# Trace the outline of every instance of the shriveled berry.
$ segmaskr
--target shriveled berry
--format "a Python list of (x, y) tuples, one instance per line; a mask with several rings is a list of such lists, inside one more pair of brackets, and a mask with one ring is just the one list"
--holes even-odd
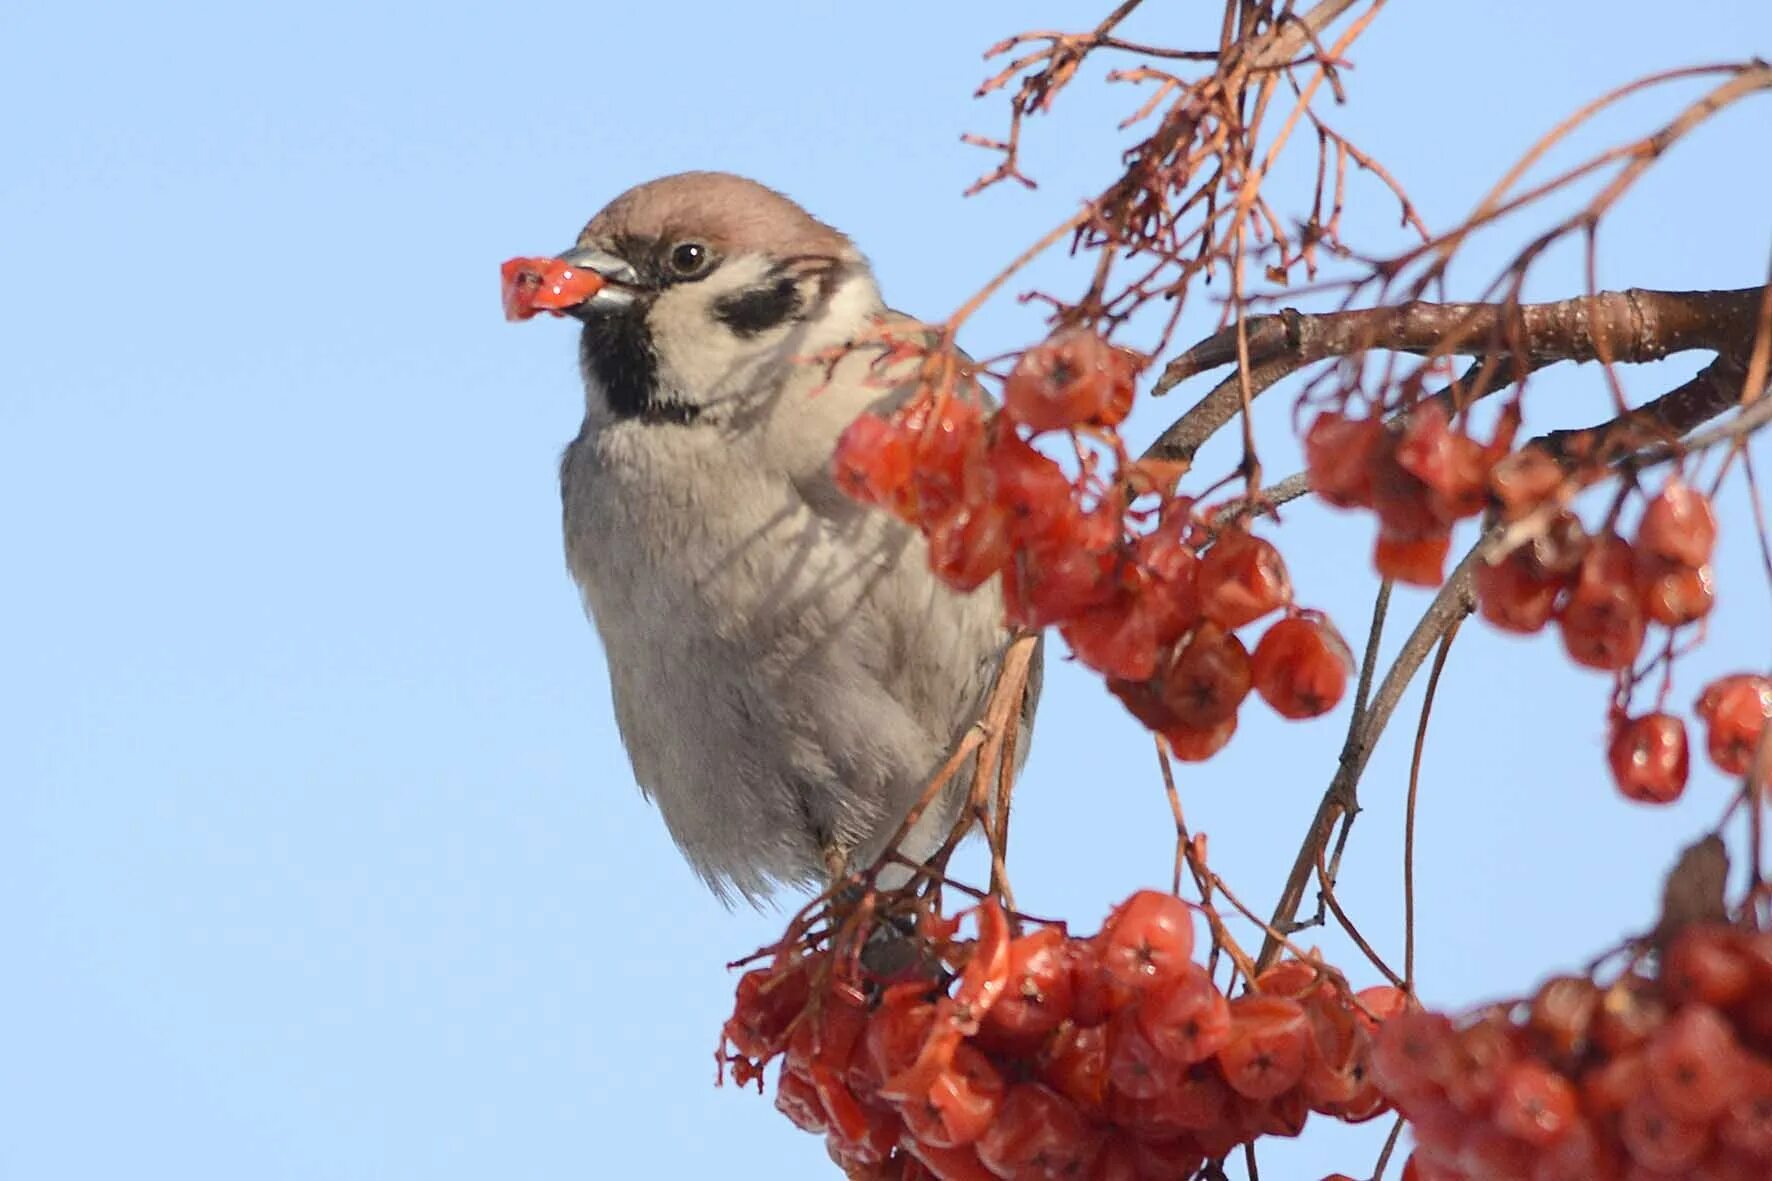
[(1355, 664), (1349, 647), (1330, 621), (1319, 612), (1307, 611), (1279, 620), (1263, 635), (1250, 659), (1253, 687), (1275, 711), (1290, 719), (1314, 718), (1333, 709), (1344, 693)]
[(1647, 505), (1638, 529), (1636, 549), (1673, 565), (1696, 567), (1708, 564), (1714, 551), (1717, 535), (1717, 521), (1708, 497), (1694, 489), (1675, 475)]
[(1201, 613), (1224, 628), (1233, 630), (1262, 617), (1291, 601), (1291, 581), (1282, 557), (1272, 544), (1241, 529), (1227, 529), (1201, 558), (1197, 576)]
[(1645, 612), (1651, 621), (1670, 627), (1679, 627), (1707, 617), (1715, 603), (1714, 575), (1709, 565), (1693, 567), (1669, 564), (1657, 559), (1647, 561), (1639, 554), (1637, 566), (1637, 591)]
[(864, 503), (886, 506), (897, 505), (908, 490), (915, 461), (912, 436), (887, 420), (871, 413), (864, 413), (851, 422), (839, 438), (832, 460), (833, 477), (839, 488), (850, 497)]
[(954, 1148), (973, 1143), (989, 1129), (998, 1114), (1006, 1087), (1003, 1076), (985, 1055), (964, 1042), (955, 1048), (952, 1063), (935, 1074), (927, 1090), (898, 1104), (907, 1129), (924, 1143), (945, 1148)]
[(1226, 746), (1234, 735), (1238, 724), (1237, 714), (1233, 713), (1222, 721), (1206, 728), (1189, 727), (1178, 722), (1165, 727), (1161, 731), (1173, 755), (1178, 761), (1192, 763), (1204, 762)]
[(1634, 718), (1619, 718), (1614, 722), (1608, 748), (1608, 758), (1615, 782), (1623, 795), (1637, 802), (1663, 804), (1672, 802), (1683, 793), (1688, 778), (1689, 760), (1685, 728), (1680, 719), (1665, 713), (1653, 713)]
[(1490, 493), (1500, 507), (1502, 520), (1510, 522), (1517, 521), (1529, 515), (1558, 493), (1565, 477), (1561, 466), (1544, 449), (1527, 447), (1500, 460), (1489, 472)]
[(1634, 554), (1628, 542), (1613, 533), (1596, 539), (1583, 561), (1572, 588), (1558, 615), (1564, 646), (1572, 660), (1587, 667), (1605, 671), (1618, 671), (1630, 667), (1640, 650), (1646, 629), (1646, 618), (1634, 587)]
[(1745, 775), (1752, 765), (1767, 719), (1772, 717), (1772, 679), (1754, 674), (1735, 674), (1715, 680), (1701, 692), (1694, 711), (1707, 725), (1707, 752), (1714, 765), (1727, 774)]
[(1075, 328), (1063, 331), (1024, 353), (1004, 384), (1004, 411), (1013, 419), (1037, 431), (1085, 425), (1114, 426), (1125, 418), (1133, 401), (1138, 359), (1127, 351), (1115, 347), (1088, 328)]
[(1493, 562), (1477, 562), (1474, 581), (1480, 613), (1485, 620), (1504, 630), (1525, 634), (1535, 633), (1543, 628), (1553, 615), (1558, 598), (1569, 584), (1569, 578), (1546, 575), (1534, 560), (1530, 547), (1521, 545)]
[(1381, 528), (1374, 552), (1374, 566), (1382, 576), (1409, 585), (1436, 587), (1443, 581), (1445, 561), (1450, 549), (1451, 540), (1449, 532), (1438, 530), (1422, 533), (1396, 532)]
[(1373, 503), (1373, 471), (1379, 455), (1388, 446), (1388, 435), (1381, 420), (1375, 418), (1351, 419), (1336, 411), (1327, 411), (1318, 415), (1304, 435), (1305, 461), (1311, 489), (1324, 500), (1339, 507), (1370, 507)]
[(1239, 639), (1212, 620), (1201, 621), (1176, 647), (1168, 664), (1157, 669), (1158, 692), (1180, 727), (1208, 732), (1233, 716), (1252, 687), (1252, 668), (1248, 653)]

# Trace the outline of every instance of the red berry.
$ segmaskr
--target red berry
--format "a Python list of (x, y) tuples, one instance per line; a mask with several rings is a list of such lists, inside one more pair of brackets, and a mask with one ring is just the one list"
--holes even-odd
[(957, 396), (941, 396), (933, 402), (926, 399), (910, 403), (899, 412), (903, 429), (911, 435), (914, 463), (910, 489), (915, 500), (911, 518), (922, 527), (931, 527), (965, 504), (982, 502), (986, 489), (985, 445), (983, 415), (978, 405)]
[(1354, 666), (1352, 654), (1342, 637), (1322, 613), (1306, 611), (1273, 623), (1257, 645), (1251, 659), (1253, 685), (1268, 704), (1285, 718), (1301, 719), (1319, 716), (1334, 708), (1343, 695)]
[(1444, 525), (1482, 511), (1489, 464), (1484, 448), (1461, 432), (1452, 432), (1447, 411), (1437, 402), (1425, 402), (1412, 411), (1396, 445), (1396, 464), (1422, 483), (1428, 491), (1427, 506)]
[(987, 1131), (995, 1120), (1003, 1099), (1006, 1084), (1001, 1074), (983, 1054), (964, 1042), (956, 1047), (952, 1063), (935, 1074), (926, 1092), (902, 1101), (898, 1107), (907, 1129), (925, 1144), (946, 1148), (960, 1147), (974, 1142)]
[(1613, 533), (1597, 538), (1583, 560), (1574, 585), (1558, 616), (1567, 654), (1578, 664), (1604, 671), (1618, 671), (1630, 667), (1641, 647), (1647, 622), (1634, 586), (1634, 555), (1629, 543)]
[(1003, 511), (991, 501), (961, 505), (933, 527), (927, 536), (930, 567), (948, 586), (963, 592), (975, 589), (999, 572), (1010, 559), (1012, 552)]
[(897, 505), (909, 486), (915, 461), (912, 438), (893, 424), (873, 414), (864, 413), (850, 423), (839, 438), (832, 460), (832, 476), (843, 493), (861, 502), (891, 507)]
[(1252, 686), (1252, 670), (1249, 656), (1241, 641), (1214, 621), (1202, 621), (1177, 646), (1167, 665), (1157, 668), (1158, 692), (1179, 727), (1208, 732), (1234, 716)]
[(1641, 552), (1672, 565), (1698, 567), (1708, 563), (1714, 550), (1717, 534), (1717, 522), (1708, 497), (1692, 488), (1675, 476), (1646, 506), (1638, 531), (1636, 548)]
[(1085, 1025), (1067, 1022), (1053, 1035), (1038, 1060), (1038, 1079), (1086, 1111), (1097, 1109), (1104, 1103), (1107, 1087), (1108, 1051), (1108, 1026), (1104, 1024)]
[(1709, 614), (1715, 602), (1714, 577), (1709, 565), (1693, 567), (1668, 564), (1658, 559), (1645, 560), (1639, 553), (1636, 572), (1637, 592), (1645, 612), (1651, 621), (1670, 627), (1683, 626), (1703, 618)]
[(1767, 719), (1772, 716), (1772, 680), (1755, 674), (1736, 674), (1718, 679), (1702, 690), (1694, 712), (1707, 723), (1707, 751), (1712, 761), (1720, 770), (1733, 775), (1745, 775), (1752, 765)]
[(1111, 677), (1134, 681), (1148, 680), (1156, 671), (1158, 660), (1156, 631), (1150, 614), (1139, 597), (1126, 592), (1108, 603), (1091, 608), (1060, 624), (1060, 632), (1076, 657), (1090, 667)]
[(1388, 435), (1381, 420), (1374, 418), (1351, 420), (1338, 412), (1330, 411), (1318, 415), (1304, 436), (1305, 459), (1310, 486), (1324, 501), (1340, 507), (1370, 507), (1373, 503), (1373, 470), (1388, 442)]
[(1654, 713), (1635, 718), (1621, 718), (1614, 722), (1608, 749), (1608, 758), (1615, 782), (1624, 796), (1637, 802), (1663, 804), (1672, 802), (1684, 792), (1688, 776), (1689, 761), (1685, 727), (1678, 718), (1665, 713)]
[(1683, 1174), (1698, 1162), (1708, 1146), (1708, 1130), (1704, 1125), (1674, 1118), (1661, 1104), (1652, 1092), (1641, 1092), (1628, 1102), (1620, 1112), (1618, 1131), (1624, 1146), (1632, 1158), (1646, 1169), (1660, 1173)]
[(1303, 1075), (1310, 1046), (1310, 1025), (1301, 1005), (1288, 997), (1251, 994), (1231, 1000), (1231, 1029), (1228, 1039), (1215, 1056), (1228, 1084), (1240, 1094), (1256, 1100), (1273, 1099), (1297, 1084)]
[(739, 1054), (752, 1059), (766, 1059), (782, 1051), (786, 1046), (790, 1026), (806, 1007), (810, 991), (810, 975), (805, 960), (788, 964), (756, 968), (745, 973), (738, 982), (733, 1016), (725, 1024), (723, 1032)]
[(1293, 589), (1283, 560), (1272, 544), (1241, 529), (1227, 529), (1201, 558), (1198, 570), (1200, 609), (1205, 616), (1230, 631), (1255, 620), (1288, 603)]
[(1676, 1005), (1697, 1002), (1721, 1008), (1733, 1007), (1747, 998), (1754, 986), (1753, 969), (1744, 953), (1738, 932), (1728, 926), (1703, 924), (1687, 927), (1674, 938), (1664, 953), (1660, 970), (1660, 980), (1671, 1001)]
[(1505, 1133), (1538, 1147), (1550, 1144), (1567, 1133), (1579, 1116), (1577, 1092), (1567, 1079), (1536, 1060), (1524, 1060), (1514, 1064), (1502, 1075), (1494, 1116), (1497, 1127)]
[(1139, 998), (1135, 1012), (1139, 1027), (1155, 1050), (1170, 1061), (1180, 1065), (1189, 1065), (1210, 1058), (1227, 1042), (1230, 1031), (1230, 1010), (1226, 999), (1203, 968), (1190, 963), (1179, 975), (1147, 991)]
[(1200, 619), (1199, 559), (1186, 538), (1189, 523), (1185, 512), (1171, 513), (1166, 510), (1165, 519), (1157, 529), (1139, 538), (1134, 544), (1134, 558), (1146, 580), (1138, 591), (1151, 619), (1158, 645), (1167, 646), (1182, 637)]
[(1501, 508), (1502, 520), (1510, 522), (1518, 521), (1529, 515), (1557, 494), (1564, 481), (1564, 473), (1560, 465), (1542, 449), (1529, 447), (1502, 458), (1489, 472), (1490, 492)]
[(1696, 1003), (1682, 1008), (1654, 1034), (1645, 1051), (1648, 1085), (1670, 1117), (1700, 1125), (1709, 1123), (1733, 1104), (1747, 1083), (1746, 1065), (1728, 1022), (1712, 1007)]
[(999, 422), (989, 449), (988, 464), (997, 504), (1005, 510), (1010, 537), (1020, 546), (1067, 543), (1081, 515), (1074, 498), (1074, 486), (1056, 462), (1029, 446), (1018, 433)]
[(827, 1126), (823, 1104), (809, 1079), (801, 1072), (788, 1070), (784, 1061), (776, 1090), (775, 1107), (801, 1130), (815, 1134), (824, 1134)]
[(1139, 360), (1127, 351), (1116, 348), (1089, 329), (1075, 328), (1063, 331), (1024, 353), (1004, 384), (1004, 407), (1008, 416), (1038, 432), (1083, 425), (1114, 426), (1125, 418), (1132, 404)]
[(1173, 895), (1151, 890), (1140, 890), (1112, 911), (1097, 940), (1102, 971), (1113, 981), (1132, 989), (1144, 989), (1181, 975), (1190, 964), (1194, 943), (1194, 922), (1191, 907)]
[(1598, 988), (1586, 977), (1562, 976), (1551, 978), (1541, 985), (1528, 1010), (1527, 1022), (1530, 1029), (1544, 1039), (1555, 1053), (1564, 1057), (1572, 1057), (1585, 1049), (1600, 997)]
[(1404, 584), (1431, 587), (1437, 586), (1443, 581), (1445, 561), (1450, 549), (1450, 534), (1442, 529), (1421, 534), (1392, 532), (1381, 527), (1374, 554), (1374, 566), (1382, 576)]
[(1001, 1104), (996, 1121), (975, 1146), (980, 1161), (998, 1177), (1013, 1181), (1033, 1181), (1080, 1172), (1095, 1153), (1095, 1140), (1088, 1123), (1072, 1103), (1039, 1083), (1023, 1082), (1010, 1087)]
[(1173, 755), (1178, 761), (1190, 763), (1204, 762), (1226, 746), (1234, 735), (1237, 727), (1237, 715), (1233, 713), (1221, 722), (1203, 729), (1186, 726), (1178, 722), (1166, 727), (1161, 731)]
[(982, 1018), (980, 1038), (994, 1047), (1014, 1047), (1025, 1051), (1033, 1048), (1068, 1016), (1072, 1008), (1073, 992), (1070, 959), (1065, 936), (1059, 928), (1045, 927), (1013, 940), (1009, 948), (1008, 983), (1000, 997)]
[(1521, 545), (1493, 562), (1477, 562), (1474, 578), (1480, 613), (1485, 620), (1504, 630), (1521, 633), (1533, 633), (1542, 629), (1552, 616), (1559, 596), (1570, 581), (1566, 578), (1547, 575), (1533, 559), (1531, 546)]

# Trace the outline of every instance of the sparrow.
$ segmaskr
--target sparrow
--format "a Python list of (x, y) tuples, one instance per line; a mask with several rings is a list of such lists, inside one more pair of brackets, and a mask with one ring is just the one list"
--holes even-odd
[[(579, 356), (586, 400), (582, 428), (563, 454), (560, 470), (566, 561), (606, 653), (615, 716), (635, 777), (689, 863), (720, 898), (760, 902), (782, 886), (817, 886), (873, 864), (966, 731), (978, 721), (1008, 639), (998, 582), (958, 594), (930, 573), (923, 537), (898, 519), (848, 498), (834, 482), (830, 462), (840, 434), (862, 412), (886, 413), (916, 392), (915, 363), (882, 366), (879, 349), (843, 350), (888, 330), (902, 335), (932, 330), (886, 307), (870, 265), (849, 239), (779, 193), (748, 179), (717, 172), (688, 172), (651, 181), (624, 192), (593, 217), (558, 262), (585, 274), (588, 296), (558, 309), (582, 322)], [(930, 856), (958, 819), (970, 775), (961, 775), (898, 846), (914, 862)], [(1040, 685), (1038, 651), (1023, 705), (1022, 735), (1029, 734)], [(1028, 750), (1024, 736), (1012, 753), (1017, 771)]]

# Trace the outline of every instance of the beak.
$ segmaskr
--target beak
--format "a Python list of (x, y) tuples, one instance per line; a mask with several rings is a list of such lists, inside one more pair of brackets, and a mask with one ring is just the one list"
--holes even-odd
[(624, 306), (634, 300), (637, 275), (630, 263), (608, 252), (589, 247), (570, 250), (554, 258), (513, 258), (502, 265), (504, 307), (507, 320), (524, 321), (543, 311), (583, 319), (592, 311)]
[(591, 312), (623, 307), (633, 302), (637, 293), (638, 275), (634, 267), (624, 259), (612, 253), (592, 247), (582, 247), (567, 251), (558, 256), (558, 261), (575, 274), (582, 276), (594, 276), (599, 282), (586, 298), (568, 306), (562, 305), (559, 310), (582, 320)]

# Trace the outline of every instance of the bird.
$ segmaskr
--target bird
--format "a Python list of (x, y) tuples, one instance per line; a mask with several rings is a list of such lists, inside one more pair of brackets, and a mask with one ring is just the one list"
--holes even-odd
[[(579, 358), (585, 396), (584, 421), (559, 464), (566, 562), (604, 649), (616, 722), (635, 778), (691, 867), (720, 899), (761, 905), (781, 888), (822, 888), (875, 864), (923, 791), (980, 716), (1009, 640), (998, 581), (960, 594), (930, 573), (923, 536), (902, 521), (844, 495), (831, 474), (831, 455), (844, 428), (864, 412), (886, 413), (915, 394), (915, 373), (879, 367), (880, 353), (845, 348), (880, 332), (933, 332), (885, 304), (871, 265), (850, 239), (765, 184), (724, 172), (700, 171), (664, 176), (624, 191), (592, 218), (558, 262), (595, 277), (592, 294), (560, 310), (581, 322)], [(926, 860), (951, 830), (966, 802), (963, 773), (897, 846), (909, 861)], [(1012, 757), (1017, 772), (1025, 758), (1042, 676), (1036, 646)], [(876, 869), (877, 883), (906, 877), (898, 864)]]

